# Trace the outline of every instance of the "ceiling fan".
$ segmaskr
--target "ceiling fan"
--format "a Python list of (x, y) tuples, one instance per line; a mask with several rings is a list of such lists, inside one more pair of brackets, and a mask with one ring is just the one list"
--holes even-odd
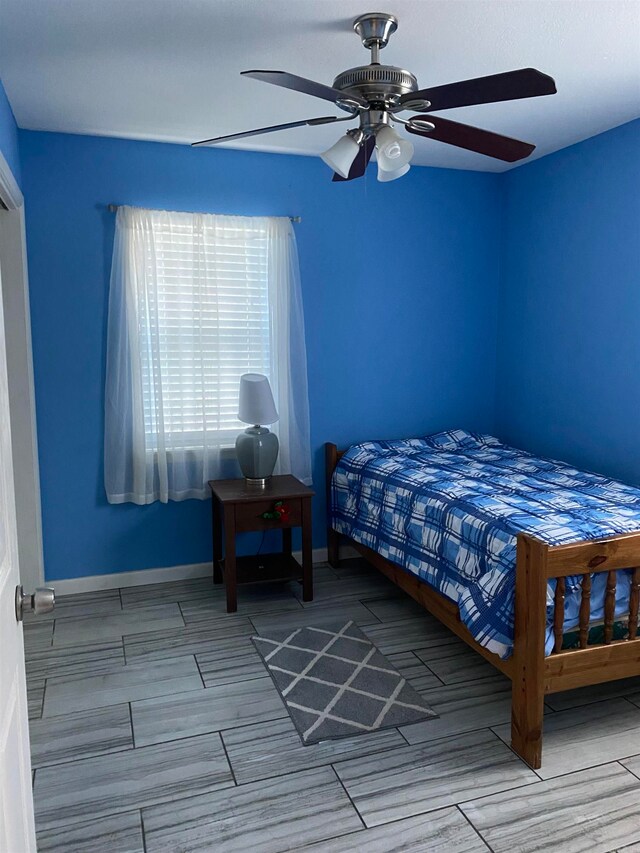
[[(380, 50), (386, 46), (391, 35), (397, 30), (398, 22), (394, 16), (386, 13), (368, 13), (357, 17), (352, 26), (372, 55), (370, 64), (342, 71), (329, 86), (282, 71), (252, 70), (241, 72), (245, 76), (304, 93), (332, 102), (347, 113), (346, 117), (328, 116), (286, 123), (195, 142), (193, 146), (206, 146), (243, 138), (307, 125), (312, 126), (359, 119), (359, 125), (349, 130), (327, 151), (319, 156), (334, 170), (333, 181), (346, 181), (363, 176), (375, 147), (377, 151), (378, 181), (392, 181), (407, 173), (414, 150), (412, 143), (398, 134), (393, 125), (399, 123), (411, 134), (436, 140), (508, 162), (524, 159), (533, 152), (535, 145), (433, 115), (432, 111), (553, 94), (557, 91), (554, 80), (536, 69), (526, 68), (419, 90), (416, 77), (407, 70), (380, 63)], [(427, 113), (406, 119), (397, 114), (404, 111)]]

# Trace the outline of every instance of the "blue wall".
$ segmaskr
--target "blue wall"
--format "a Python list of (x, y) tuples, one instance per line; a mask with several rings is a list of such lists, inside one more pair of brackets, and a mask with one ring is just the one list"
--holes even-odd
[(1, 81), (0, 82), (0, 149), (13, 173), (18, 184), (21, 184), (21, 177), (18, 138), (18, 131), (14, 116)]
[(631, 482), (640, 483), (640, 119), (504, 174), (505, 221), (500, 324), (499, 330), (498, 419), (500, 436), (511, 443)]
[(366, 180), (336, 186), (320, 159), (212, 149), (196, 150), (185, 146), (21, 131), (20, 138), (26, 206), (46, 575), (47, 580), (205, 561), (211, 556), (209, 502), (109, 506), (104, 495), (102, 460), (106, 309), (114, 220), (104, 207), (111, 202), (170, 209), (254, 215), (302, 215), (302, 222), (296, 226), (301, 264), (308, 355), (314, 478), (316, 489), (314, 544), (324, 543), (322, 443), (330, 439), (342, 444), (374, 437), (397, 437), (459, 426), (486, 431), (494, 430), (501, 199), (499, 175), (417, 168), (397, 183), (378, 185), (373, 169)]

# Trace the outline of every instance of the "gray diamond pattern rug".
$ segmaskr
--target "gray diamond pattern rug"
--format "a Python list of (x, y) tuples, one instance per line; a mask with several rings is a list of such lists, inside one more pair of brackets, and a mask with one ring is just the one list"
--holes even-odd
[(270, 674), (305, 745), (325, 740), (351, 736), (429, 719), (438, 716), (417, 692), (352, 621), (345, 624), (304, 627), (293, 630), (270, 632), (269, 636), (256, 636), (252, 639)]

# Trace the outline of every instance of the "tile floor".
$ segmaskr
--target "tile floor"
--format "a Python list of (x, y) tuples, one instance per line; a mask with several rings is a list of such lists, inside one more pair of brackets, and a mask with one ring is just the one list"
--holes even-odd
[[(509, 748), (510, 689), (507, 681), (383, 578), (356, 560), (339, 568), (316, 566), (316, 600), (303, 604), (298, 584), (242, 588), (238, 614), (226, 616), (223, 591), (204, 579), (62, 597), (53, 615), (25, 623), (35, 807), (39, 850), (54, 853), (230, 853), (276, 853), (280, 851), (395, 853), (457, 853), (553, 851), (560, 853), (640, 852), (640, 678), (551, 696), (547, 704), (543, 769), (535, 774)], [(353, 619), (440, 713), (440, 719), (304, 748), (249, 638), (256, 631)]]

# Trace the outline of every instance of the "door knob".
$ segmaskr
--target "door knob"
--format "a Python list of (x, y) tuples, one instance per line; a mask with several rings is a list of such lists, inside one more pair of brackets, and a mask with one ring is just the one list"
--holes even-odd
[(55, 604), (55, 592), (53, 588), (39, 588), (31, 595), (25, 594), (23, 587), (19, 585), (16, 587), (15, 600), (16, 621), (22, 621), (25, 609), (33, 611), (36, 616), (51, 612), (54, 608)]

